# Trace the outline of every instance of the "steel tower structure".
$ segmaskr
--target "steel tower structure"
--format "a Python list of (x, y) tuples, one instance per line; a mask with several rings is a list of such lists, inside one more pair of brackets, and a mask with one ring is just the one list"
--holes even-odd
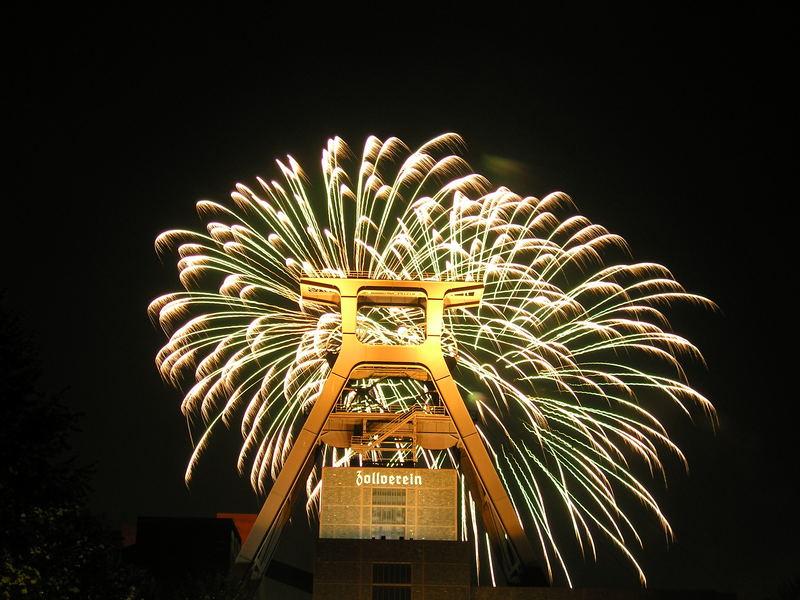
[[(473, 496), (480, 508), (485, 529), (502, 557), (507, 577), (514, 579), (538, 569), (532, 548), (515, 510), (450, 372), (441, 342), (444, 310), (478, 306), (484, 286), (477, 282), (417, 280), (376, 280), (363, 273), (355, 273), (346, 278), (300, 278), (302, 299), (339, 308), (341, 315), (341, 347), (323, 387), (298, 435), (238, 556), (234, 568), (236, 574), (252, 582), (260, 580), (267, 568), (282, 530), (291, 515), (293, 503), (315, 463), (315, 450), (321, 443), (350, 448), (359, 453), (395, 452), (400, 445), (415, 454), (416, 447), (439, 449), (457, 446), (460, 452), (460, 466)], [(402, 413), (367, 413), (351, 411), (340, 401), (348, 381), (375, 377), (408, 377), (424, 382), (438, 394), (442, 404), (437, 407), (417, 405)], [(357, 313), (360, 307), (408, 307), (421, 309), (424, 315), (424, 337), (422, 343), (403, 345), (378, 345), (365, 343), (356, 336)], [(407, 439), (407, 445), (391, 444), (386, 448), (385, 441)], [(361, 426), (361, 435), (353, 435), (359, 422)]]

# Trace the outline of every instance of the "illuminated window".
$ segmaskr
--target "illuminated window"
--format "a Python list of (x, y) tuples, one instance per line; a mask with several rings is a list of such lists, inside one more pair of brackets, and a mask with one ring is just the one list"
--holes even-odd
[(394, 488), (373, 488), (372, 493), (372, 505), (393, 506), (406, 506), (406, 489), (402, 488), (398, 489)]
[(399, 507), (372, 507), (372, 524), (379, 524), (404, 525), (406, 522), (406, 509)]
[(406, 498), (406, 490), (393, 488), (372, 488), (371, 526), (371, 537), (376, 538), (398, 539), (405, 536), (405, 528), (407, 521)]

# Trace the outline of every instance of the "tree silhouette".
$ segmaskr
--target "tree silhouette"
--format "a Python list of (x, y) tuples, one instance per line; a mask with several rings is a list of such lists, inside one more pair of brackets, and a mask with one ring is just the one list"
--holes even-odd
[(39, 389), (40, 363), (32, 345), (14, 320), (0, 309), (0, 420), (3, 430), (0, 436), (0, 580), (0, 598), (131, 599), (148, 597), (148, 579), (142, 572), (121, 562), (118, 539), (84, 508), (89, 480), (89, 470), (77, 467), (69, 454), (69, 434), (75, 429), (78, 416), (65, 405), (61, 394), (49, 394)]

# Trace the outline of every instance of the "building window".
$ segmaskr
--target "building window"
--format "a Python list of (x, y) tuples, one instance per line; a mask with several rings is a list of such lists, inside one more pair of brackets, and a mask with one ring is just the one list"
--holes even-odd
[(372, 524), (380, 524), (405, 525), (406, 521), (406, 509), (403, 507), (372, 507)]
[(373, 586), (372, 591), (372, 600), (411, 600), (411, 590), (410, 586)]
[(402, 488), (398, 489), (394, 488), (372, 488), (372, 505), (391, 506), (406, 506), (406, 489)]
[(372, 566), (372, 600), (411, 600), (411, 565), (406, 563), (374, 563)]
[(371, 526), (371, 537), (375, 538), (398, 539), (406, 535), (407, 512), (406, 505), (406, 490), (393, 488), (372, 488)]

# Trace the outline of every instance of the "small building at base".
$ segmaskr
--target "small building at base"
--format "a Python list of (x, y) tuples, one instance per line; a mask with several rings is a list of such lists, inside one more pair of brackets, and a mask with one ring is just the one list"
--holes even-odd
[(315, 551), (314, 572), (314, 600), (407, 600), (414, 599), (437, 600), (469, 600), (471, 592), (471, 556), (469, 543), (458, 540), (458, 475), (454, 469), (384, 468), (379, 467), (327, 467), (323, 469), (320, 503), (320, 532)]

